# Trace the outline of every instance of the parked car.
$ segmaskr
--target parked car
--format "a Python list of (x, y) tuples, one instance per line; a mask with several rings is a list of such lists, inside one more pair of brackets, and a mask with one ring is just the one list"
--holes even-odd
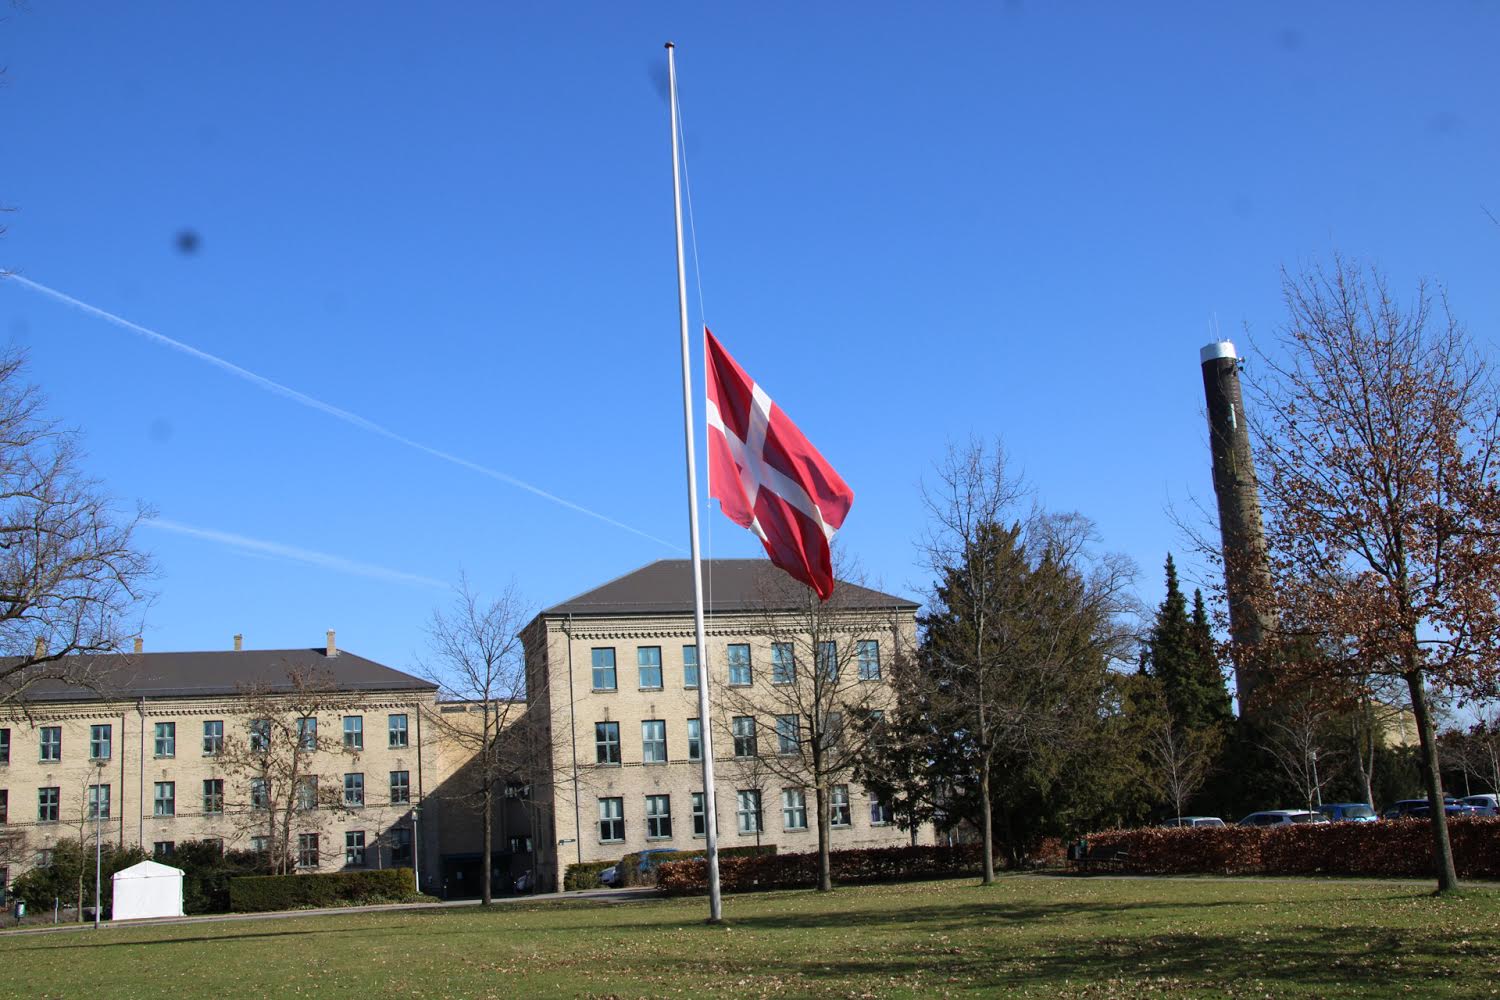
[(513, 884), (513, 891), (517, 893), (528, 893), (533, 891), (535, 887), (535, 872), (528, 870), (516, 879)]
[(1495, 794), (1478, 794), (1465, 797), (1459, 800), (1460, 804), (1472, 807), (1477, 810), (1478, 815), (1489, 816), (1500, 815), (1500, 797)]
[(1161, 823), (1160, 827), (1222, 827), (1227, 826), (1220, 817), (1196, 816), (1180, 816), (1168, 819)]
[(1328, 818), (1320, 813), (1303, 810), (1266, 810), (1252, 813), (1241, 819), (1238, 825), (1245, 826), (1274, 826), (1307, 823), (1329, 823)]
[(601, 884), (607, 887), (617, 887), (619, 879), (618, 864), (601, 871), (598, 875), (598, 879)]
[(1333, 822), (1376, 822), (1380, 816), (1366, 803), (1326, 803), (1318, 807), (1317, 811)]
[[(1429, 802), (1426, 798), (1398, 800), (1381, 815), (1386, 819), (1395, 819), (1411, 817), (1428, 818), (1431, 814)], [(1445, 796), (1445, 813), (1449, 816), (1470, 816), (1479, 814), (1475, 807), (1463, 804), (1453, 796)]]
[[(637, 872), (638, 876), (644, 876), (654, 869), (661, 859), (657, 856), (676, 852), (677, 848), (656, 848), (640, 852), (640, 859), (637, 865)], [(601, 883), (609, 887), (617, 887), (622, 883), (620, 868), (618, 864), (600, 872), (598, 878)]]

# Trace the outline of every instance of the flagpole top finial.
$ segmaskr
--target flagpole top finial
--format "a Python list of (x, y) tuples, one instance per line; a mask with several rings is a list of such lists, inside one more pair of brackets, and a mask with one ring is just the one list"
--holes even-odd
[(667, 49), (675, 49), (675, 44), (671, 41), (667, 41), (664, 47)]

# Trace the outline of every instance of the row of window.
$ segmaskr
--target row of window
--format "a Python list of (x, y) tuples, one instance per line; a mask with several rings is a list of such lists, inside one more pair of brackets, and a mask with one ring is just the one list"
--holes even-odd
[[(664, 840), (673, 837), (671, 795), (654, 794), (644, 796), (644, 818), (647, 840)], [(622, 842), (626, 839), (624, 809), (624, 799), (620, 797), (600, 797), (598, 801), (599, 815), (598, 828), (600, 841), (608, 843)], [(741, 789), (736, 792), (736, 815), (738, 832), (742, 834), (764, 833), (764, 820), (760, 789)], [(802, 788), (786, 788), (781, 791), (782, 828), (786, 831), (808, 830), (808, 792)], [(829, 806), (831, 825), (837, 829), (852, 826), (849, 786), (841, 784), (832, 787)], [(703, 792), (692, 792), (691, 797), (693, 837), (706, 835), (706, 816)], [(874, 827), (892, 823), (892, 808), (872, 794), (870, 800), (870, 822)]]
[[(111, 786), (107, 784), (88, 785), (86, 799), (86, 819), (108, 819), (111, 815)], [(153, 815), (159, 817), (176, 816), (176, 782), (164, 781), (154, 783)], [(215, 778), (202, 780), (202, 813), (209, 815), (224, 813), (224, 779)], [(38, 822), (57, 822), (60, 818), (60, 788), (56, 786), (38, 788)], [(348, 773), (343, 776), (342, 806), (356, 808), (365, 806), (365, 777), (363, 773)], [(296, 807), (303, 810), (316, 809), (320, 803), (317, 776), (308, 776), (299, 780), (296, 791)], [(410, 803), (410, 778), (408, 770), (389, 771), (390, 804)], [(270, 807), (271, 788), (269, 779), (250, 780), (250, 804), (253, 809), (266, 809)], [(8, 823), (8, 790), (0, 789), (0, 824)]]
[[(806, 735), (799, 715), (788, 714), (774, 716), (775, 752), (782, 755), (794, 755), (800, 752)], [(654, 719), (641, 721), (642, 762), (648, 764), (669, 762), (665, 720)], [(620, 722), (595, 722), (596, 764), (617, 765), (622, 763)], [(755, 757), (759, 754), (758, 724), (754, 716), (736, 716), (731, 719), (730, 732), (733, 742), (735, 757), (744, 758)], [(691, 717), (687, 722), (687, 760), (694, 761), (701, 760), (702, 748), (701, 719)], [(830, 713), (825, 717), (820, 746), (836, 744), (841, 735), (843, 722), (839, 713)], [(878, 709), (870, 712), (871, 720), (877, 721), (884, 716)]]
[[(39, 729), (39, 762), (57, 762), (62, 760), (62, 727), (45, 725)], [(176, 757), (177, 727), (176, 722), (155, 722), (153, 748), (156, 759)], [(112, 755), (112, 724), (96, 724), (90, 726), (89, 755), (90, 760), (109, 760)], [(202, 723), (202, 751), (204, 755), (217, 755), (223, 751), (224, 725), (223, 720), (207, 720)], [(388, 748), (407, 748), (409, 737), (407, 714), (390, 714), (388, 718)], [(363, 716), (344, 716), (343, 721), (343, 744), (346, 749), (360, 750), (364, 749)], [(250, 739), (253, 750), (266, 751), (270, 747), (271, 725), (270, 720), (251, 720)], [(298, 738), (303, 750), (317, 749), (317, 718), (297, 719)], [(0, 728), (0, 765), (10, 762), (10, 731)]]
[[(662, 689), (664, 685), (662, 650), (660, 646), (639, 646), (637, 652), (638, 687), (645, 690)], [(614, 647), (594, 647), (592, 651), (592, 688), (597, 691), (614, 691), (618, 686), (616, 651)], [(771, 683), (781, 685), (796, 683), (798, 668), (794, 643), (773, 643), (771, 647)], [(728, 644), (727, 649), (728, 682), (732, 686), (749, 686), (753, 684), (754, 673), (750, 644)], [(863, 681), (881, 680), (880, 650), (878, 640), (859, 640), (856, 645), (857, 678)], [(837, 680), (840, 668), (836, 642), (819, 642), (817, 650), (817, 667), (830, 679)], [(685, 645), (681, 647), (684, 687), (695, 688), (699, 685), (697, 645)]]

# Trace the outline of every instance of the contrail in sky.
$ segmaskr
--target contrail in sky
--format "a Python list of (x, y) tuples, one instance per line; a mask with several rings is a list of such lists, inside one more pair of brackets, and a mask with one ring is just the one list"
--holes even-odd
[(557, 504), (680, 552), (682, 547), (549, 492), (518, 478), (409, 438), (350, 411), (340, 408), (260, 375), (222, 358), (196, 348), (14, 273), (8, 273), (4, 278), (109, 322), (152, 341), (204, 362), (267, 391), (404, 446), (531, 493)]
[(305, 563), (340, 572), (384, 581), (439, 588), (445, 588), (447, 584), (432, 578), (348, 559), (334, 555), (221, 531), (193, 526), (161, 518), (140, 521), (142, 526), (207, 540), (251, 552), (266, 554)]

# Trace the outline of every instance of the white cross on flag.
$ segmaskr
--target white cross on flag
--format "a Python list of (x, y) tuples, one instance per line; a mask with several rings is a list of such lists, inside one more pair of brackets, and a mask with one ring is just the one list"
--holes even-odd
[(773, 564), (814, 589), (824, 601), (832, 595), (834, 583), (829, 544), (852, 504), (853, 492), (758, 383), (753, 382), (705, 327), (708, 393), (707, 406), (710, 496), (720, 501), (722, 511), (733, 521), (759, 535)]

